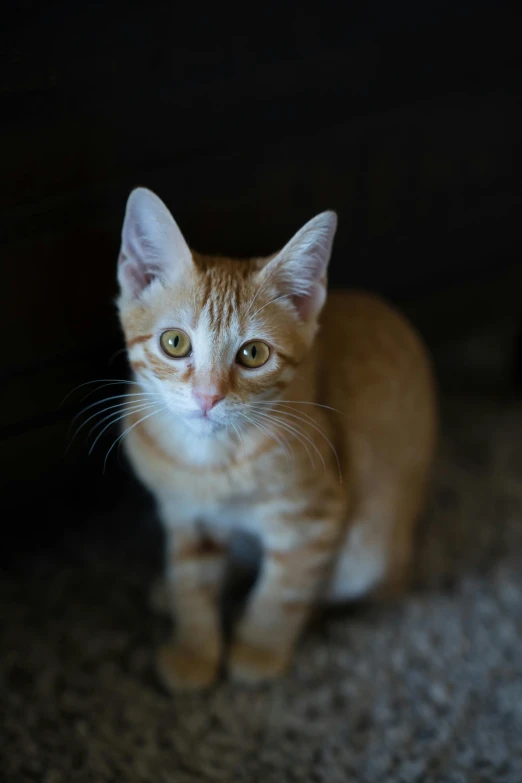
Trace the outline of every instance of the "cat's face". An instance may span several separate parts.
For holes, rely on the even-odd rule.
[[[209,434],[226,427],[244,429],[253,415],[257,420],[263,402],[278,398],[294,377],[296,369],[312,346],[319,314],[325,299],[326,271],[336,226],[335,213],[323,213],[306,225],[281,252],[269,258],[246,261],[204,257],[190,251],[172,217],[163,203],[149,191],[139,188],[130,195],[124,223],[118,271],[121,293],[118,304],[130,362],[138,381],[170,411],[196,434]]]

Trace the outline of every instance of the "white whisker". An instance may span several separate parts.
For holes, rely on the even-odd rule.
[[[240,431],[238,427],[234,422],[230,422],[232,426],[238,437],[240,444],[242,448],[244,458],[246,455],[246,453],[243,439]]]
[[[259,404],[263,404],[270,405],[274,403],[280,403],[297,404],[310,405],[329,410],[334,412],[346,418],[348,418],[346,414],[339,410],[327,405],[307,401],[299,400],[301,401],[282,399],[277,399],[275,400],[259,401]]]
[[[158,401],[150,401],[146,403],[142,401],[138,403],[130,404],[125,408],[125,416],[140,411],[158,404]],[[117,417],[120,412],[122,412],[122,407],[118,411],[114,411],[110,414],[94,424],[89,431],[87,438],[87,442],[97,428],[112,417]],[[115,418],[114,423],[120,419]]]
[[[110,366],[113,362],[116,357],[127,351],[127,350],[126,346],[114,352],[108,361],[108,366]]]
[[[326,464],[321,454],[316,445],[310,437],[306,435],[298,425],[293,426],[286,422],[278,420],[276,425],[293,434],[303,446],[311,462],[313,468],[315,468],[315,463],[312,454],[307,446],[307,442],[310,444],[321,460],[324,469],[326,472]],[[263,413],[256,411],[255,415],[270,419],[270,418],[277,419],[276,415],[270,417],[269,414]]]
[[[82,402],[86,399],[102,389],[111,386],[118,386],[122,382],[108,382],[110,383],[105,383],[93,389],[83,396],[81,400]],[[138,381],[129,382],[134,386],[140,387],[142,388],[146,388],[145,385]]]
[[[256,310],[250,317],[252,319],[267,306],[274,303],[281,299],[286,298],[291,298],[292,294],[283,294],[273,299]]]
[[[88,454],[90,455],[95,447],[98,440],[102,437],[103,433],[117,422],[124,418],[129,414],[126,412],[120,416],[119,416],[104,427],[98,434],[90,448]],[[142,410],[157,404],[151,402],[144,406],[141,410]],[[132,412],[137,412],[136,410]]]
[[[141,418],[130,426],[122,433],[118,437],[113,443],[107,452],[105,457],[104,462],[103,472],[105,473],[106,466],[108,457],[116,444],[133,429],[139,424],[154,415],[155,415],[164,410],[169,406],[163,405],[145,416]]]
[[[104,383],[100,386],[90,391],[82,397],[82,401],[86,399],[93,394],[100,390],[109,386],[119,385],[124,382],[121,381],[113,381]],[[138,380],[135,379],[131,381],[126,381],[125,383],[133,386],[140,387],[143,389],[147,389],[145,384]]]
[[[310,452],[306,443],[303,439],[304,435],[301,428],[297,429],[297,425],[293,426],[286,422],[281,420],[275,415],[271,415],[266,412],[262,412],[258,410],[250,411],[250,413],[259,417],[267,418],[276,422],[276,426],[283,428],[287,431],[293,433],[296,438],[303,446],[307,452],[313,466],[315,467],[313,456]],[[252,403],[251,405],[248,407],[252,407]]]
[[[342,471],[339,457],[337,451],[332,443],[323,430],[312,417],[301,412],[296,412],[292,406],[281,403],[274,403],[273,407],[270,408],[281,415],[283,415],[301,421],[311,427],[321,435],[329,446],[335,458],[339,475],[340,483],[342,483]],[[291,413],[286,410],[280,410],[280,408],[288,408],[295,412]],[[276,410],[275,406],[278,406],[279,410]]]
[[[259,423],[254,421],[244,413],[240,412],[241,417],[242,416],[255,426],[262,432],[269,437],[277,441],[284,450],[287,456],[293,463],[294,459],[293,452],[289,452],[287,445],[276,435],[271,431],[263,427]]]
[[[248,315],[255,301],[265,286],[277,270],[279,268],[275,264],[270,273],[264,277],[256,293],[250,303],[246,311],[245,315]]]
[[[92,408],[96,406],[112,400],[121,399],[125,399],[133,397],[143,397],[143,398],[151,396],[159,397],[158,393],[152,392],[139,392],[131,393],[107,397],[90,404],[84,408],[72,418],[72,424],[82,415],[86,412]]]
[[[124,384],[133,385],[138,382],[120,379],[97,379],[82,383],[77,386],[70,391],[64,398],[61,403],[59,407],[61,407],[68,398],[69,396],[82,387],[96,383],[100,383],[109,385],[114,384]]]
[[[79,433],[90,421],[98,416],[100,416],[110,410],[113,410],[112,416],[115,412],[114,409],[120,410],[127,407],[128,408],[136,405],[140,406],[145,403],[145,400],[136,400],[133,402],[123,402],[108,406],[96,412],[90,416],[77,428],[68,445],[66,451],[67,452]],[[78,414],[73,420],[71,427],[73,426],[74,422],[80,414]],[[84,410],[80,413],[86,412]],[[101,421],[106,420],[106,418]]]

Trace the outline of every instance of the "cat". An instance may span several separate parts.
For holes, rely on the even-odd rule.
[[[137,475],[153,495],[167,536],[165,579],[175,623],[175,638],[157,651],[157,667],[165,686],[173,691],[208,687],[218,678],[223,660],[232,679],[249,684],[278,678],[289,668],[297,641],[315,605],[399,593],[407,586],[415,522],[425,502],[437,435],[437,401],[431,362],[419,336],[400,313],[376,296],[361,292],[331,292],[327,304],[327,272],[338,216],[330,210],[315,216],[279,251],[268,257],[243,260],[204,256],[190,249],[165,204],[147,188],[137,188],[128,196],[118,266],[119,294],[117,305],[135,383],[124,424],[126,453]],[[263,552],[260,574],[225,651],[219,608],[227,551],[237,529],[257,536]]]

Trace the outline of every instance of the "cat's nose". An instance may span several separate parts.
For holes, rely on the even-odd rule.
[[[224,395],[215,391],[194,389],[193,391],[193,395],[202,411],[205,414],[213,408],[218,402],[224,398]]]

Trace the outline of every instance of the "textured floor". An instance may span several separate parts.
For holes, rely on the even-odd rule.
[[[66,541],[67,567],[61,554],[22,571],[2,575],[0,598],[0,781],[186,783],[196,781],[283,783],[293,781],[421,783],[522,782],[522,402],[465,402],[448,404],[435,495],[419,546],[418,563],[420,590],[399,606],[329,619],[302,641],[292,673],[276,686],[247,690],[224,683],[208,695],[171,699],[158,686],[151,665],[151,649],[168,632],[165,622],[148,614],[146,597],[154,560],[145,544],[153,535],[110,518],[97,520],[87,540],[77,536]]]

